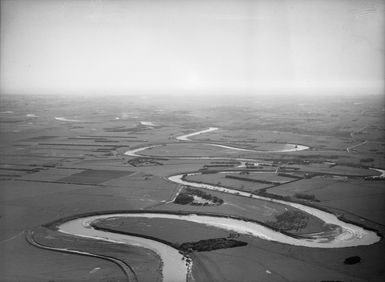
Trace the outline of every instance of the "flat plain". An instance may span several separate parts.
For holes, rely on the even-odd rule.
[[[305,205],[336,215],[340,219],[376,233],[381,240],[372,244],[338,248],[324,248],[297,246],[227,229],[196,222],[166,218],[114,217],[98,220],[94,227],[160,242],[182,252],[188,268],[187,281],[384,281],[385,189],[384,185],[385,151],[384,98],[377,96],[341,96],[338,100],[313,97],[275,97],[229,96],[226,100],[214,96],[168,97],[158,96],[66,97],[2,95],[0,106],[0,278],[4,281],[165,281],[163,256],[149,248],[76,236],[60,232],[60,223],[82,216],[121,213],[197,214],[232,218],[254,222],[296,238],[309,238],[319,233],[328,234],[331,239],[339,229],[293,206],[253,197],[257,196]],[[175,183],[168,178],[181,174],[186,181],[231,189],[233,193]],[[212,127],[218,130],[191,136],[187,142],[176,138]],[[360,257],[356,264],[345,264],[348,257]],[[292,150],[297,146],[306,146],[305,150]],[[127,265],[130,275],[123,270]],[[251,196],[242,196],[245,191]]]

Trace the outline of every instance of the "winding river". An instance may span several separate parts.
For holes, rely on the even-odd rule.
[[[301,246],[321,248],[336,248],[357,246],[364,245],[369,245],[377,242],[381,239],[375,232],[363,229],[363,228],[340,220],[333,214],[308,206],[296,203],[259,196],[251,193],[202,183],[197,183],[183,180],[183,174],[171,176],[168,179],[173,182],[184,185],[227,193],[245,197],[268,201],[285,205],[298,209],[318,218],[328,224],[332,224],[338,226],[339,231],[331,241],[330,234],[319,233],[316,237],[304,239],[296,239],[291,237],[269,229],[268,233],[262,234],[258,237],[283,243]],[[277,233],[281,235],[265,238],[264,236],[273,233]],[[189,176],[195,175],[200,173],[190,173]]]
[[[69,122],[82,122],[82,120],[69,119],[64,117],[55,117],[53,118],[60,121]]]
[[[176,137],[177,140],[184,141],[192,141],[188,138],[190,137],[201,134],[210,132],[220,129],[215,127],[210,127],[210,128],[196,132],[180,136]]]
[[[309,149],[309,146],[290,144],[285,144],[284,147],[286,148],[275,150],[261,150],[247,149],[224,145],[207,143],[206,145],[214,146],[232,150],[243,151],[247,152],[262,153],[278,153],[293,152],[305,150]]]
[[[296,203],[254,195],[250,193],[207,184],[191,182],[183,179],[183,174],[168,177],[171,182],[211,190],[278,203],[298,209],[312,215],[329,224],[337,226],[336,231],[332,235],[320,233],[314,234],[305,238],[295,238],[272,229],[253,221],[246,221],[241,219],[207,215],[192,214],[154,213],[123,213],[88,216],[70,220],[58,226],[60,232],[77,236],[118,243],[138,246],[152,250],[159,255],[162,261],[162,275],[164,281],[184,281],[189,280],[189,268],[182,259],[182,255],[174,248],[166,244],[157,241],[139,237],[97,230],[92,227],[91,223],[98,220],[120,217],[163,218],[173,220],[183,220],[202,224],[257,237],[266,240],[298,246],[317,248],[339,248],[374,244],[380,240],[379,236],[374,232],[340,220],[333,214],[311,207]],[[139,157],[141,151],[162,145],[154,145],[126,151],[125,155]],[[189,137],[218,129],[211,127],[211,128],[197,132],[177,137],[180,141],[190,141]],[[299,145],[293,145],[278,152],[287,152],[304,150],[309,147]],[[256,151],[215,144],[210,145],[237,150]],[[198,157],[202,159],[230,159],[224,158]],[[231,158],[235,160],[250,160],[248,159],[239,159]],[[193,175],[197,173],[189,173]]]
[[[91,225],[91,223],[97,220],[120,217],[152,217],[151,214],[139,214],[111,214],[83,217],[68,221],[60,225],[58,228],[60,232],[85,238],[89,238],[98,240],[130,245],[141,247],[152,250],[159,255],[162,261],[162,271],[163,281],[186,281],[188,273],[185,263],[182,259],[182,255],[178,251],[178,250],[167,245],[154,240],[139,237],[116,233],[103,231],[94,229]]]

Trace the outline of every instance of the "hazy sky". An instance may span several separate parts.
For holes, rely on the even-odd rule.
[[[345,93],[380,93],[384,91],[384,1],[353,0],[241,1],[152,1],[86,0],[80,1],[58,0],[1,0],[1,93],[129,93],[136,89],[159,91],[185,90],[198,91],[226,90],[240,92],[248,90],[257,93],[295,92],[320,93],[327,91]]]

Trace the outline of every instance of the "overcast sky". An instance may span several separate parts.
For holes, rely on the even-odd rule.
[[[249,91],[256,93],[291,93],[300,92],[315,94],[326,92],[347,93],[384,93],[384,1],[357,0],[265,1],[152,1],[86,0],[80,1],[58,0],[1,0],[1,93],[133,93],[135,89],[156,91],[213,91],[224,90],[236,92]]]

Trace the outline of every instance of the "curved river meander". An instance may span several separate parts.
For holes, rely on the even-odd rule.
[[[186,181],[181,174],[168,177],[168,179],[175,183],[211,190],[277,203],[298,209],[320,219],[324,222],[336,226],[335,232],[331,236],[330,232],[326,234],[321,232],[307,237],[293,237],[274,230],[254,221],[212,215],[161,213],[123,213],[86,216],[64,222],[57,227],[60,232],[77,236],[118,243],[138,246],[152,250],[159,255],[162,261],[162,275],[164,281],[187,281],[189,276],[188,269],[182,255],[174,248],[166,244],[157,241],[144,238],[94,229],[90,223],[100,220],[119,217],[124,218],[130,217],[153,218],[159,218],[188,221],[249,235],[262,239],[297,246],[317,248],[339,248],[373,244],[379,241],[380,237],[374,232],[338,219],[334,214],[301,204],[259,196],[249,193],[217,186]],[[209,129],[177,137],[180,141],[191,141],[188,137],[216,130],[218,128],[209,128]],[[139,152],[158,145],[133,149],[124,154],[132,156],[141,156]],[[298,145],[286,150],[282,150],[274,152],[284,152],[304,150],[309,147]],[[202,157],[195,158],[210,159],[230,159],[228,158]],[[240,148],[225,146],[226,149],[243,150]],[[221,147],[224,145],[212,144],[206,144]],[[233,158],[237,160],[248,160]]]

